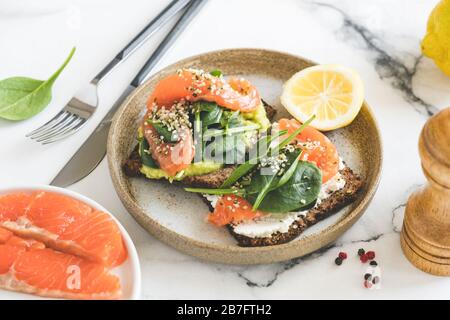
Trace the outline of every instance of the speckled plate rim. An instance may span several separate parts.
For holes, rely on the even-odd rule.
[[[317,64],[308,59],[292,54],[274,50],[246,48],[211,51],[186,58],[170,65],[156,73],[143,84],[134,90],[123,103],[114,117],[108,137],[107,148],[108,164],[113,184],[121,201],[129,212],[138,222],[141,226],[158,239],[187,254],[209,261],[230,264],[259,264],[283,261],[309,254],[333,242],[356,222],[366,210],[377,190],[381,176],[383,159],[383,150],[380,131],[372,110],[365,100],[358,116],[365,116],[375,129],[376,139],[379,143],[379,153],[376,160],[376,166],[372,169],[375,173],[362,198],[356,207],[334,224],[314,234],[307,236],[300,240],[274,246],[258,247],[240,247],[236,245],[222,245],[202,242],[180,234],[162,225],[145,213],[129,193],[127,182],[120,176],[121,164],[114,160],[118,155],[115,146],[116,137],[119,129],[118,122],[131,100],[143,90],[146,83],[151,82],[169,69],[179,68],[197,59],[205,58],[209,55],[226,54],[250,54],[248,53],[278,55],[312,64]]]

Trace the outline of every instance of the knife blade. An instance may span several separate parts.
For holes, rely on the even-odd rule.
[[[116,101],[97,127],[52,181],[51,185],[62,187],[67,187],[77,182],[87,176],[95,169],[105,156],[108,133],[113,118],[116,111],[129,95],[134,90],[145,81],[149,73],[182,32],[190,21],[191,21],[207,0],[192,0],[183,14],[152,54],[143,67],[138,73],[131,83]]]
[[[93,171],[97,167],[104,157],[106,153],[106,143],[109,130],[114,114],[117,109],[135,88],[135,87],[130,84],[116,101],[111,109],[93,132],[73,156],[52,181],[51,185],[62,187],[66,187],[82,179]]]

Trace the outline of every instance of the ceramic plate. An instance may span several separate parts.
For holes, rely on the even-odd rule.
[[[164,77],[175,72],[178,68],[190,67],[208,70],[220,69],[225,75],[238,75],[247,78],[259,89],[261,97],[278,110],[276,118],[289,116],[278,100],[282,90],[282,84],[296,72],[315,63],[303,58],[284,53],[258,49],[232,49],[203,54],[183,60],[160,71],[133,92],[123,104],[114,119],[110,130],[108,144],[108,154],[109,166],[114,185],[121,200],[130,213],[150,233],[162,241],[188,254],[211,261],[234,264],[248,264],[267,263],[289,259],[310,253],[334,241],[354,223],[363,213],[373,196],[377,187],[381,171],[382,151],[379,132],[373,114],[365,102],[361,111],[351,125],[327,134],[337,147],[340,154],[351,168],[364,179],[364,187],[356,201],[331,217],[306,230],[300,237],[290,243],[267,247],[249,248],[239,247],[225,228],[216,228],[204,220],[209,210],[198,195],[185,192],[181,187],[172,185],[165,181],[150,180],[142,178],[129,178],[123,173],[121,166],[136,145],[136,132],[143,115],[146,100],[157,82]]]
[[[118,225],[121,232],[128,251],[128,259],[122,264],[110,271],[115,274],[120,278],[123,294],[122,299],[130,299],[134,300],[139,299],[141,290],[141,273],[139,261],[136,249],[128,233],[116,218],[105,208],[94,201],[73,191],[66,189],[51,186],[41,185],[35,186],[17,186],[9,188],[4,188],[0,189],[0,194],[19,191],[28,192],[39,190],[48,191],[63,194],[83,202],[98,210],[108,213]],[[48,299],[43,297],[10,291],[0,289],[0,300],[5,299]]]

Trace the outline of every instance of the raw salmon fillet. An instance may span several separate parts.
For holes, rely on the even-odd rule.
[[[82,299],[116,299],[121,297],[120,282],[118,277],[109,273],[103,265],[72,255],[45,248],[44,244],[36,240],[18,237],[8,230],[0,228],[0,288],[34,294],[47,297]]]
[[[0,226],[12,231],[17,235],[41,241],[48,247],[60,251],[76,255],[92,261],[101,263],[108,267],[113,267],[121,264],[127,257],[126,249],[118,226],[107,213],[96,210],[82,202],[67,196],[50,192],[38,191],[30,194],[17,192],[0,196]]]

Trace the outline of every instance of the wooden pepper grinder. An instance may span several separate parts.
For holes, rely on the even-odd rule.
[[[450,108],[446,108],[428,120],[422,130],[419,140],[419,150],[423,171],[428,181],[426,185],[411,195],[407,203],[401,236],[401,245],[404,253],[411,263],[423,271],[436,275],[445,276],[450,276]]]

